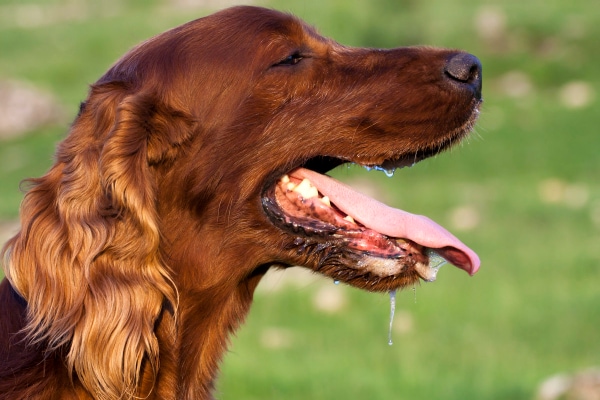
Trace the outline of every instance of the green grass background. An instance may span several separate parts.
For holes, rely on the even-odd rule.
[[[383,174],[350,167],[335,172],[341,180],[366,180],[381,186],[389,203],[431,217],[448,227],[480,254],[482,269],[474,278],[453,267],[443,267],[436,281],[398,294],[394,346],[387,346],[388,295],[366,293],[321,279],[285,286],[280,290],[259,290],[246,324],[235,338],[222,368],[216,396],[223,399],[533,399],[540,382],[555,373],[572,372],[600,365],[600,146],[599,73],[600,3],[594,0],[503,1],[447,0],[276,0],[259,3],[295,13],[337,40],[348,45],[382,47],[421,44],[462,48],[479,55],[484,67],[484,106],[476,131],[465,144],[387,179]],[[176,6],[174,1],[0,0],[0,79],[24,79],[53,93],[63,104],[71,120],[90,85],[127,49],[145,38],[221,7],[220,3],[194,8]],[[21,179],[42,174],[51,164],[55,143],[65,134],[68,123],[47,127],[16,139],[0,141],[0,221],[16,220],[21,193],[18,188]],[[566,87],[576,81],[592,95],[581,107],[569,107],[562,98]],[[325,312],[315,305],[315,296],[325,290],[346,301],[336,312]],[[494,37],[487,37],[476,25],[486,14],[505,22]],[[462,227],[455,219],[464,214],[476,217],[471,226]],[[493,19],[483,25],[493,27]]]

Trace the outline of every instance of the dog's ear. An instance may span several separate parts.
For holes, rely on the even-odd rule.
[[[176,308],[177,292],[161,257],[159,248],[161,236],[156,207],[156,187],[155,164],[172,161],[180,147],[191,135],[194,123],[188,116],[157,101],[155,96],[143,93],[131,94],[122,84],[106,83],[92,88],[88,101],[84,103],[68,137],[59,145],[55,164],[45,176],[29,181],[30,188],[21,205],[21,232],[9,241],[4,250],[6,276],[28,305],[28,325],[25,330],[31,342],[46,345],[50,352],[62,348],[67,352],[67,364],[90,393],[103,393],[108,398],[133,396],[143,362],[155,371],[158,366],[158,344],[154,333],[155,323],[166,302]]]

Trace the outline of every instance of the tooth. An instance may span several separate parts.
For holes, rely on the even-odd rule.
[[[324,204],[330,207],[331,205],[330,200],[328,196],[324,196],[324,197],[320,199]]]
[[[417,273],[423,280],[427,282],[431,282],[435,281],[437,276],[438,268],[431,268],[427,265],[424,264],[420,262],[417,262],[414,267]]]
[[[344,220],[349,221],[347,222],[355,223],[355,220],[349,215],[348,215],[344,217]]]
[[[296,188],[296,184],[295,184],[292,182],[288,182],[287,185],[287,189],[288,191],[292,191]]]
[[[301,183],[296,186],[293,190],[300,194],[304,199],[309,199],[314,197],[318,197],[318,191],[316,187],[314,187],[308,179],[303,179]]]
[[[290,182],[289,176],[287,174],[285,175],[281,178],[281,182],[284,184],[286,184]]]

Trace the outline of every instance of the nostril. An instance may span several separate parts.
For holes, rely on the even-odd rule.
[[[468,53],[461,53],[450,58],[445,67],[445,72],[451,77],[462,82],[469,82],[478,78],[481,68],[481,64],[478,58]]]
[[[460,53],[451,57],[448,61],[444,69],[446,74],[451,78],[457,81],[471,85],[479,98],[481,95],[481,81],[482,68],[481,63],[478,58],[471,54],[465,53]]]

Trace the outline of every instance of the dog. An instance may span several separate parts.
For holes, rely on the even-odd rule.
[[[476,254],[442,227],[427,218],[388,207],[327,176],[326,172],[346,162],[388,171],[414,164],[459,142],[474,127],[482,100],[481,64],[475,56],[461,51],[416,46],[388,50],[346,47],[324,37],[294,16],[263,8],[240,5],[179,26],[138,45],[122,57],[92,87],[65,139],[58,145],[54,166],[41,178],[31,179],[21,207],[21,229],[2,250],[6,278],[0,286],[0,399],[210,399],[228,335],[239,327],[249,309],[255,288],[268,269],[300,265],[331,278],[368,291],[388,291],[435,278],[436,268],[429,263],[433,253],[473,275],[481,264]]]

